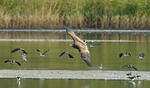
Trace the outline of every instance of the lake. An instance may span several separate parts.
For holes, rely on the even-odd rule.
[[[25,69],[58,70],[99,70],[99,67],[102,63],[103,67],[103,70],[124,70],[126,71],[130,69],[120,67],[126,64],[131,64],[135,65],[138,69],[140,71],[149,71],[150,69],[150,63],[149,59],[150,55],[149,53],[150,51],[149,46],[150,48],[150,43],[149,41],[150,37],[150,33],[126,33],[114,32],[116,33],[110,32],[93,32],[91,33],[81,32],[76,33],[79,37],[86,40],[91,55],[92,67],[88,67],[83,60],[82,60],[78,51],[69,46],[72,42],[71,38],[64,32],[2,32],[4,31],[0,32],[0,60],[2,63],[0,63],[0,69]],[[58,80],[54,79],[55,80],[45,79],[22,79],[21,81],[21,85],[18,87],[25,88],[45,88],[49,87],[60,88],[60,87],[65,88],[71,88],[69,87],[78,88],[100,88],[98,87],[107,88],[134,88],[132,87],[141,88],[145,88],[149,86],[149,81],[135,81],[135,82],[119,80],[79,80],[75,79],[71,80],[65,79]],[[2,78],[4,79],[0,79],[1,84],[3,88],[16,88],[17,86],[16,79],[8,79]],[[27,62],[23,61],[21,58],[21,52],[19,51],[15,53],[11,54],[10,53],[11,50],[15,48],[20,48],[20,47],[25,49],[28,52],[27,57]],[[20,67],[18,66],[14,64],[14,65],[6,63],[3,63],[6,59],[13,59],[18,61],[23,65]],[[75,58],[71,59],[66,55],[59,57],[59,54],[64,51],[67,51],[71,53],[74,57]],[[42,58],[36,50],[37,49],[39,49],[43,52],[49,48],[49,52],[43,57]],[[125,53],[126,52],[130,52],[132,56],[124,57],[119,57],[120,52],[121,53]],[[138,56],[140,53],[144,53],[144,60],[139,59]]]

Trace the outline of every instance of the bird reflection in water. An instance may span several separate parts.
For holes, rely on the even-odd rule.
[[[39,86],[39,88],[44,88],[44,84],[45,80],[44,78],[40,78],[39,81],[40,81]]]
[[[138,80],[137,83],[137,88],[142,88],[142,86],[143,80]]]
[[[133,74],[127,76],[129,77],[127,77],[129,80],[127,84],[128,84],[128,87],[126,88],[136,88],[134,87],[138,88],[142,88],[140,87],[142,83],[142,82],[139,78],[142,76],[137,74],[135,75],[131,75]],[[137,81],[135,81],[136,78]],[[128,74],[130,74],[129,72]]]
[[[20,88],[21,88],[21,77],[17,76],[16,78],[17,82],[17,87]]]
[[[81,87],[82,88],[90,88],[91,86],[91,82],[88,82]]]
[[[126,88],[143,88],[142,85],[143,81],[141,80],[134,81],[130,80],[131,81],[127,81],[127,83]]]
[[[131,81],[127,81],[127,87],[125,88],[136,88],[136,83],[135,82],[130,80]]]

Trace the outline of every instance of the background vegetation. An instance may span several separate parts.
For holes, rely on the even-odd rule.
[[[112,29],[113,28],[118,29],[122,28],[127,29],[131,29],[135,28],[142,29],[146,29],[150,28],[150,0],[0,0],[0,28],[63,28],[66,24],[70,24],[73,28],[108,28]]]

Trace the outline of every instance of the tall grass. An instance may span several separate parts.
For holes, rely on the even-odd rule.
[[[81,28],[79,27],[86,28],[126,28],[124,29],[133,28],[137,28],[146,29],[150,28],[150,1],[148,0],[0,0],[0,28],[63,28],[66,24],[70,24],[73,28]]]

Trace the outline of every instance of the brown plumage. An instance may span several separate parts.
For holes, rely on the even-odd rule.
[[[86,42],[85,42],[82,40],[77,36],[76,35],[69,27],[66,27],[66,31],[72,38],[74,42],[74,44],[72,44],[72,47],[78,49],[79,53],[80,51],[81,57],[85,62],[88,66],[91,66],[90,54],[89,53],[88,46],[87,48]]]

